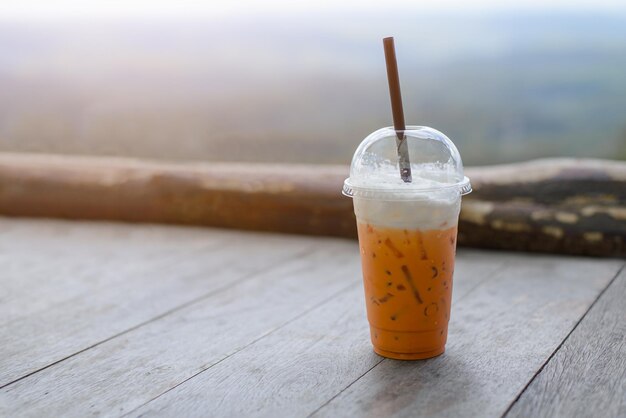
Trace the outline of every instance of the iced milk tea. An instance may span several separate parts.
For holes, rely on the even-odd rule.
[[[433,230],[405,229],[383,227],[358,222],[358,230],[367,310],[372,342],[376,352],[387,357],[402,359],[418,359],[436,356],[444,351],[447,335],[447,328],[450,312],[456,238],[456,226]]]

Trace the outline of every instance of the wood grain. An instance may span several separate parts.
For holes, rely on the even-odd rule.
[[[421,362],[404,362],[385,360],[317,411],[316,416],[361,416],[366,415],[403,417],[424,416],[445,417],[468,416],[500,416],[541,366],[557,348],[589,306],[615,275],[622,263],[599,264],[587,260],[575,259],[532,257],[520,257],[509,265],[496,279],[486,282],[453,309],[446,353],[437,358]]]
[[[158,400],[129,414],[134,417],[139,414],[154,415],[199,415],[202,410],[208,415],[241,416],[261,415],[266,416],[303,416],[323,400],[332,397],[337,386],[348,385],[357,377],[379,362],[381,358],[373,353],[369,340],[369,330],[365,316],[362,286],[355,286],[294,322],[250,346],[194,379],[164,396],[164,400]],[[478,252],[461,253],[456,270],[460,272],[456,280],[453,300],[456,304],[483,282],[490,279],[507,262],[504,256],[494,258]],[[185,399],[170,409],[158,410],[168,399],[181,397]],[[211,388],[210,393],[202,396],[196,396],[207,387]]]
[[[52,412],[66,416],[82,416],[86,414],[115,415],[140,406],[203,370],[209,368],[248,344],[289,322],[307,310],[327,301],[347,286],[351,286],[362,300],[360,260],[357,248],[351,241],[325,240],[312,240],[315,245],[309,256],[286,262],[277,268],[226,289],[192,305],[95,347],[0,390],[0,399],[4,399],[9,411],[18,411],[25,416],[35,416]],[[503,262],[482,253],[469,253],[460,257],[460,272],[455,297],[469,293],[482,281],[487,279]],[[359,317],[360,331],[367,330]],[[359,301],[350,308],[362,305],[363,301]],[[369,342],[366,338],[357,342]]]
[[[228,248],[232,243],[232,237],[226,232],[217,230],[210,232],[188,228],[162,227],[143,225],[129,228],[126,224],[104,223],[95,223],[80,225],[72,223],[0,218],[0,227],[5,227],[0,234],[0,264],[2,268],[2,302],[0,306],[0,326],[17,319],[38,313],[54,305],[76,299],[87,298],[107,287],[113,287],[120,282],[127,280],[127,275],[140,274],[152,275],[176,262],[182,257],[194,256],[199,257],[223,247]]]
[[[13,267],[3,271],[1,292],[0,319],[6,314],[8,320],[0,320],[0,387],[98,343],[142,324],[172,310],[259,273],[308,250],[315,245],[314,240],[291,236],[283,236],[143,225],[132,226],[94,225],[61,221],[22,222],[13,224],[11,239],[2,239],[2,252]],[[122,233],[120,228],[131,231]],[[106,232],[108,228],[118,232]]]
[[[591,328],[608,321],[609,334],[600,338],[592,352],[614,342],[607,359],[592,357],[603,375],[588,373],[594,383],[599,379],[618,394],[624,375],[619,356],[623,349],[623,306],[615,305],[625,290],[617,279],[565,343],[564,339],[625,263],[618,260],[596,260],[459,250],[454,286],[452,316],[447,353],[435,359],[416,363],[384,360],[372,353],[364,310],[358,251],[353,241],[307,238],[172,227],[78,223],[55,221],[0,221],[0,267],[11,266],[0,275],[0,372],[24,377],[0,389],[0,416],[167,416],[248,415],[257,416],[356,415],[415,416],[416,412],[434,416],[501,416],[560,345],[571,341],[608,294],[615,294]],[[621,413],[623,407],[615,399],[607,399],[606,410]],[[605,405],[601,395],[595,394],[594,405]],[[40,301],[29,301],[29,289]],[[19,314],[20,300],[25,305],[25,314]],[[14,282],[23,279],[26,291]],[[1,321],[4,313],[11,315],[11,320]]]
[[[305,256],[288,261],[265,273],[255,275],[252,279],[238,283],[178,311],[89,350],[48,369],[8,386],[0,391],[0,399],[7,399],[8,410],[26,416],[57,415],[81,417],[88,414],[107,415],[118,415],[145,402],[216,363],[331,297],[341,290],[358,282],[360,267],[357,247],[352,242],[332,240],[321,242]]]
[[[213,415],[236,416],[308,416],[345,389],[346,399],[341,396],[320,411],[329,416],[386,416],[404,411],[407,417],[425,409],[424,401],[434,392],[442,398],[429,405],[465,413],[469,410],[484,416],[483,404],[513,399],[519,375],[533,376],[537,362],[527,361],[516,364],[515,357],[545,359],[559,342],[559,335],[565,333],[608,282],[621,263],[606,264],[597,262],[542,259],[529,265],[529,258],[503,254],[491,261],[506,259],[506,268],[499,269],[491,279],[470,271],[467,275],[483,282],[474,284],[453,303],[452,331],[450,337],[450,353],[432,361],[414,363],[386,361],[372,354],[362,300],[362,289],[355,288],[268,336],[130,414],[130,416],[196,416]],[[538,334],[525,345],[529,352],[519,352],[520,338],[514,338],[517,328]],[[542,301],[531,300],[543,292],[551,295],[552,306],[544,307]],[[501,363],[492,356],[513,350]],[[478,356],[482,351],[490,354],[481,362]],[[503,318],[506,329],[500,330],[498,321]],[[510,388],[499,388],[497,384],[505,384]]]
[[[512,407],[506,417],[581,417],[600,416],[608,418],[626,416],[626,303],[624,299],[626,292],[626,269],[622,271],[564,343],[561,348],[533,381],[517,402]]]
[[[57,217],[75,219],[97,219],[186,224],[356,238],[356,230],[351,200],[339,194],[349,167],[329,166],[247,164],[171,164],[128,159],[0,153],[0,215]],[[459,227],[459,246],[602,256],[626,256],[626,162],[563,158],[495,166],[467,168],[466,173],[471,179],[475,191],[464,200]]]

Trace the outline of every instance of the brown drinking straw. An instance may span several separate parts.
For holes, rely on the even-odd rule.
[[[400,174],[403,181],[408,183],[412,181],[411,169],[407,142],[404,134],[405,126],[399,78],[393,37],[388,37],[383,39],[384,49],[391,102],[394,127],[397,136],[396,140],[397,150],[399,160]]]

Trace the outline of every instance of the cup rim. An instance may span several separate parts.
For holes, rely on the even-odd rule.
[[[345,179],[342,190],[342,194],[351,198],[357,197],[361,199],[374,199],[397,200],[411,200],[440,191],[449,191],[454,189],[458,190],[460,196],[466,195],[472,192],[472,186],[468,177],[464,176],[463,180],[457,183],[441,185],[441,186],[407,190],[408,189],[396,188],[390,189],[388,188],[356,186],[350,182],[350,178]]]

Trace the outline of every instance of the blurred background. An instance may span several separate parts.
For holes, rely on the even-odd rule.
[[[389,0],[384,2],[279,1],[223,0],[207,2],[151,1],[21,1],[0,5],[0,151],[143,157],[170,160],[287,162],[302,163],[348,163],[356,146],[368,133],[392,123],[381,38],[395,36],[407,123],[433,126],[447,134],[458,145],[466,165],[502,163],[547,156],[578,156],[626,159],[626,2],[609,0],[541,2],[537,0],[510,2],[484,0],[468,3],[458,0],[434,2]]]

